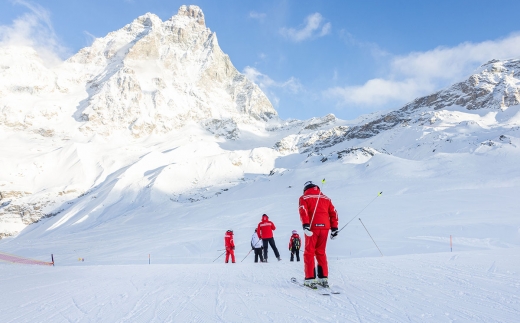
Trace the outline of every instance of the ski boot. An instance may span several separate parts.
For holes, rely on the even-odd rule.
[[[281,257],[277,257],[278,261],[281,261],[282,260]]]
[[[313,289],[317,289],[317,285],[316,284],[315,279],[305,279],[303,285],[303,286]]]
[[[328,278],[318,278],[316,283],[324,288],[328,288],[330,287],[328,283]]]

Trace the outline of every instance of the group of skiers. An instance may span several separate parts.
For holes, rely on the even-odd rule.
[[[271,222],[266,214],[263,213],[261,222],[259,223],[252,236],[251,241],[251,246],[255,253],[255,262],[258,262],[258,258],[262,262],[267,262],[268,254],[268,246],[270,245],[277,259],[280,261],[281,259],[280,255],[275,243],[273,231],[276,230],[276,226]],[[225,236],[224,242],[225,240],[226,255],[225,262],[228,263],[230,256],[232,263],[235,263],[235,257],[234,253],[235,247],[233,237],[233,230],[227,230]]]
[[[304,183],[303,195],[299,199],[299,212],[305,239],[304,256],[304,271],[305,277],[304,286],[314,289],[319,285],[325,287],[329,287],[328,280],[328,265],[326,253],[327,238],[330,230],[331,231],[330,238],[335,239],[338,234],[338,214],[331,200],[321,192],[320,188],[311,181]],[[251,238],[251,247],[255,254],[255,264],[260,258],[260,262],[267,262],[268,256],[268,246],[270,245],[276,257],[280,262],[281,258],[275,243],[273,232],[276,228],[274,224],[265,213],[261,220]],[[301,244],[301,240],[296,230],[293,230],[288,246],[291,253],[290,261],[294,261],[294,256],[296,256],[296,261],[300,261],[299,251]],[[225,235],[225,241],[226,255],[225,262],[228,263],[230,256],[232,263],[235,263],[235,257],[234,253],[235,247],[232,230],[228,230]]]

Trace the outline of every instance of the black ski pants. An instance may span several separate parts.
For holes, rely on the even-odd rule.
[[[296,255],[296,258],[298,262],[300,261],[299,250],[299,249],[293,247],[291,250],[291,252],[290,261],[294,261],[294,255]]]
[[[277,259],[278,257],[279,259],[280,255],[277,248],[275,243],[274,238],[268,238],[266,239],[262,239],[263,243],[263,245],[264,259],[267,260],[268,256],[268,244],[270,245],[273,250],[274,253]]]
[[[262,255],[262,248],[254,248],[255,255],[255,259],[254,262],[256,263],[258,262],[258,258],[260,258],[260,261],[263,262],[263,258],[264,259]]]

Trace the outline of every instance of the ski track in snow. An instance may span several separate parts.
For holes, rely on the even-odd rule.
[[[291,276],[302,277],[303,262],[251,263],[252,259],[246,262],[233,264],[152,265],[60,266],[51,268],[35,266],[0,265],[0,283],[4,291],[0,296],[0,322],[250,322],[516,322],[520,316],[520,278],[517,271],[520,266],[517,247],[490,251],[474,251],[455,254],[445,253],[373,258],[355,258],[330,261],[330,283],[342,294],[325,296],[290,283]]]

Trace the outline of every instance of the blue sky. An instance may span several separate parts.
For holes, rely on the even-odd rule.
[[[352,119],[362,114],[398,108],[417,97],[429,94],[466,78],[480,65],[494,58],[503,59],[520,57],[520,23],[515,14],[520,11],[520,1],[401,1],[397,0],[325,1],[289,0],[285,1],[201,0],[196,2],[147,0],[44,0],[38,1],[0,0],[0,42],[26,42],[34,46],[52,50],[63,59],[91,44],[93,37],[102,37],[150,11],[165,20],[175,14],[182,4],[194,4],[201,7],[205,15],[207,27],[216,33],[221,47],[230,57],[235,67],[262,87],[282,117],[302,119],[333,113],[341,119]]]

